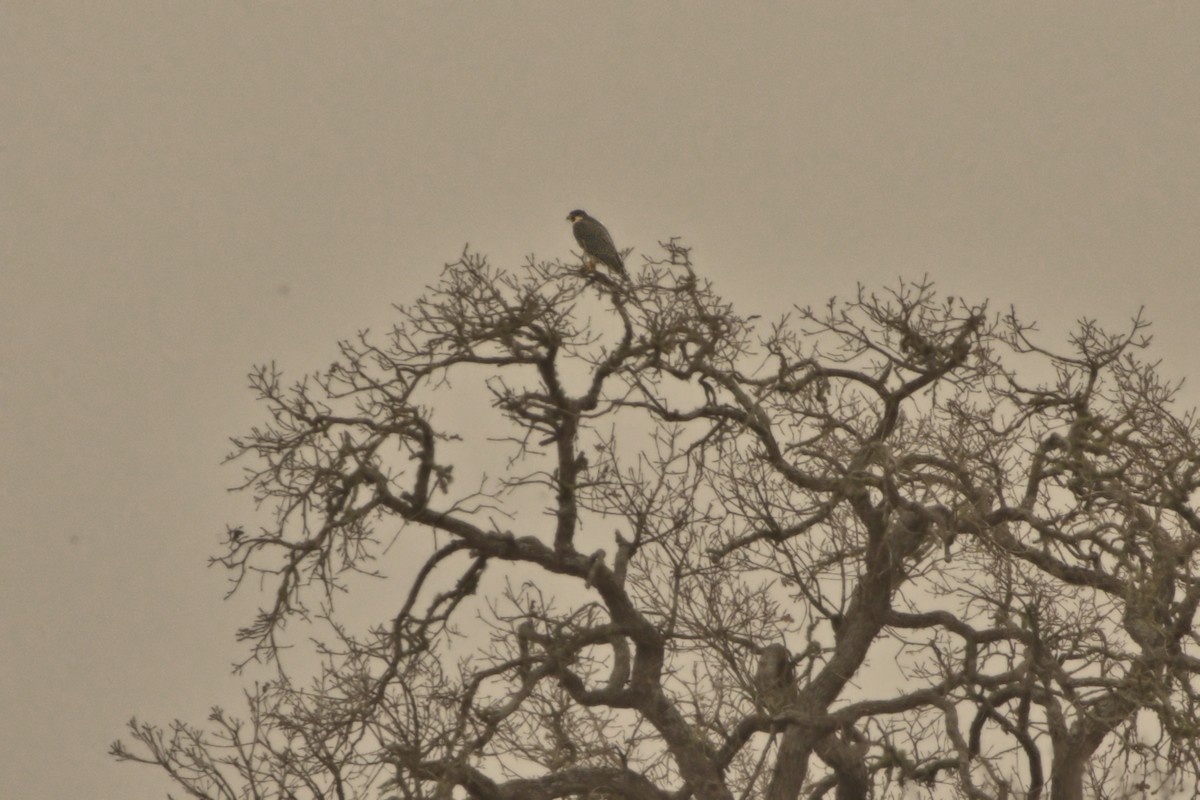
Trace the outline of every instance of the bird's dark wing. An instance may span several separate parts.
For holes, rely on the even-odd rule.
[[[622,259],[616,248],[612,238],[605,226],[593,218],[589,217],[574,222],[573,231],[577,241],[587,255],[604,264],[615,272],[621,274],[625,272]]]

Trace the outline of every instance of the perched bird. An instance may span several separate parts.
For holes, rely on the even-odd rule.
[[[790,652],[782,643],[772,643],[761,650],[754,680],[760,700],[770,713],[777,713],[787,706],[794,697],[796,680]]]
[[[584,252],[586,268],[594,269],[596,262],[600,262],[620,277],[627,278],[622,258],[615,245],[610,233],[602,223],[588,215],[585,211],[577,209],[569,213],[565,219],[573,223],[574,236]]]

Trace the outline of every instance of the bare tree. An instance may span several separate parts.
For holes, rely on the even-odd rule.
[[[251,374],[270,421],[235,441],[234,457],[248,462],[245,485],[274,515],[257,533],[233,531],[219,559],[239,586],[250,576],[268,585],[270,602],[240,636],[278,673],[249,692],[245,721],[215,708],[208,728],[130,724],[135,745],[113,744],[115,757],[160,765],[192,796],[218,798],[402,798],[715,800],[929,796],[992,798],[1138,797],[1195,782],[1200,718],[1195,692],[1200,521],[1192,497],[1200,482],[1200,436],[1194,415],[1175,410],[1175,392],[1139,354],[1149,343],[1140,317],[1118,336],[1084,320],[1059,353],[1045,348],[1013,312],[998,315],[918,281],[796,312],[769,326],[734,311],[693,269],[688,251],[673,240],[627,284],[559,263],[530,262],[510,273],[466,253],[381,341],[366,334],[342,343],[338,363],[287,388],[273,364]],[[391,571],[397,599],[369,625],[352,625],[337,609],[344,591]],[[293,677],[289,623],[304,620],[320,663],[307,684]]]

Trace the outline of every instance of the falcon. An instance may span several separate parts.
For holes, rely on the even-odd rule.
[[[602,263],[614,273],[623,278],[628,279],[622,259],[609,232],[604,225],[582,210],[576,209],[569,213],[565,219],[573,223],[573,234],[583,250],[585,259],[585,268],[594,269],[596,262]]]

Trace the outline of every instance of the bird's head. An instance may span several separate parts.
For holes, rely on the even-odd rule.
[[[588,216],[586,212],[580,209],[577,209],[572,211],[567,215],[566,220],[573,223],[585,218]]]

